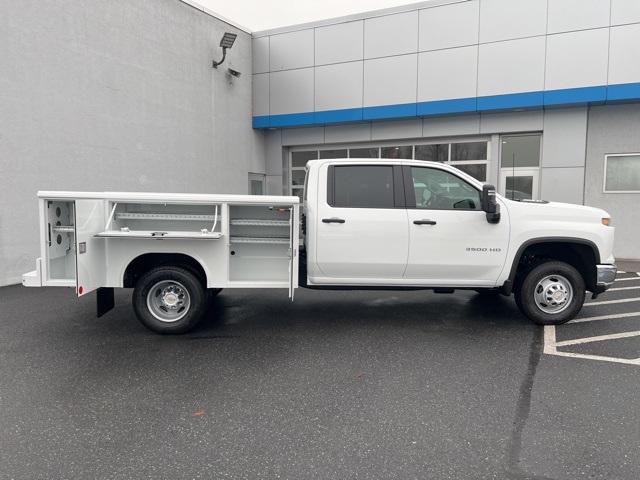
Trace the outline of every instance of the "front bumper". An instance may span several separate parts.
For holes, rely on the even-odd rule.
[[[615,280],[617,271],[617,266],[614,264],[604,264],[602,265],[596,265],[597,271],[596,290],[597,291],[593,293],[601,293],[603,292],[612,286]]]

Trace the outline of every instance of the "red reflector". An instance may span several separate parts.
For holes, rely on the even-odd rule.
[[[83,288],[81,285],[78,289],[78,294],[81,295],[83,294]]]

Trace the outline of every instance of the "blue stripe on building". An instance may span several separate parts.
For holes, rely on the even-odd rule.
[[[592,105],[640,100],[640,82],[616,85],[584,87],[478,97],[379,106],[286,114],[258,116],[253,116],[253,128],[257,129],[322,125],[388,119],[404,119],[437,115],[446,115],[476,112],[505,111],[509,110],[567,106]]]

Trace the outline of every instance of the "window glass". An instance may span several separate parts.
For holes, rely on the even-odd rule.
[[[297,151],[291,153],[291,161],[292,167],[305,167],[308,160],[318,159],[318,152],[315,150],[311,151]]]
[[[455,209],[480,210],[480,194],[478,190],[460,178],[448,172],[433,168],[412,167],[411,170],[413,180],[416,204],[416,208],[423,209],[444,209],[448,210]]]
[[[458,164],[452,165],[456,168],[475,178],[480,181],[485,182],[487,173],[487,165],[483,163],[476,164]]]
[[[336,149],[332,150],[320,150],[319,155],[320,153],[320,159],[330,159],[343,158],[347,158],[347,150],[345,149]]]
[[[449,144],[435,144],[431,145],[415,145],[415,159],[420,160],[440,162],[444,162],[448,161],[449,149]]]
[[[412,159],[413,151],[413,146],[409,145],[410,146],[381,147],[381,158],[396,159]]]
[[[349,150],[349,154],[350,158],[379,158],[379,149],[376,147],[372,148],[357,148]]]
[[[451,146],[451,161],[478,160],[483,160],[487,159],[487,142],[468,142],[464,143],[453,143]]]
[[[291,182],[292,186],[303,186],[305,178],[306,172],[305,170],[292,170],[291,173]]]
[[[509,199],[518,201],[533,198],[533,176],[522,175],[522,176],[506,176],[505,197]]]
[[[504,168],[534,167],[538,167],[540,160],[540,145],[541,135],[521,135],[517,136],[502,136],[501,165]]]
[[[353,208],[394,208],[393,181],[393,170],[391,166],[361,166],[334,166],[334,207]]]
[[[300,203],[303,203],[303,188],[292,188],[292,195],[294,196],[298,196],[300,199]]]
[[[611,156],[607,157],[605,177],[605,191],[640,191],[640,155],[629,155],[627,156]]]

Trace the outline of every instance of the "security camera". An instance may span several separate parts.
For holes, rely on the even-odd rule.
[[[228,68],[228,74],[235,77],[239,77],[241,76],[241,72],[238,71],[231,68]]]

